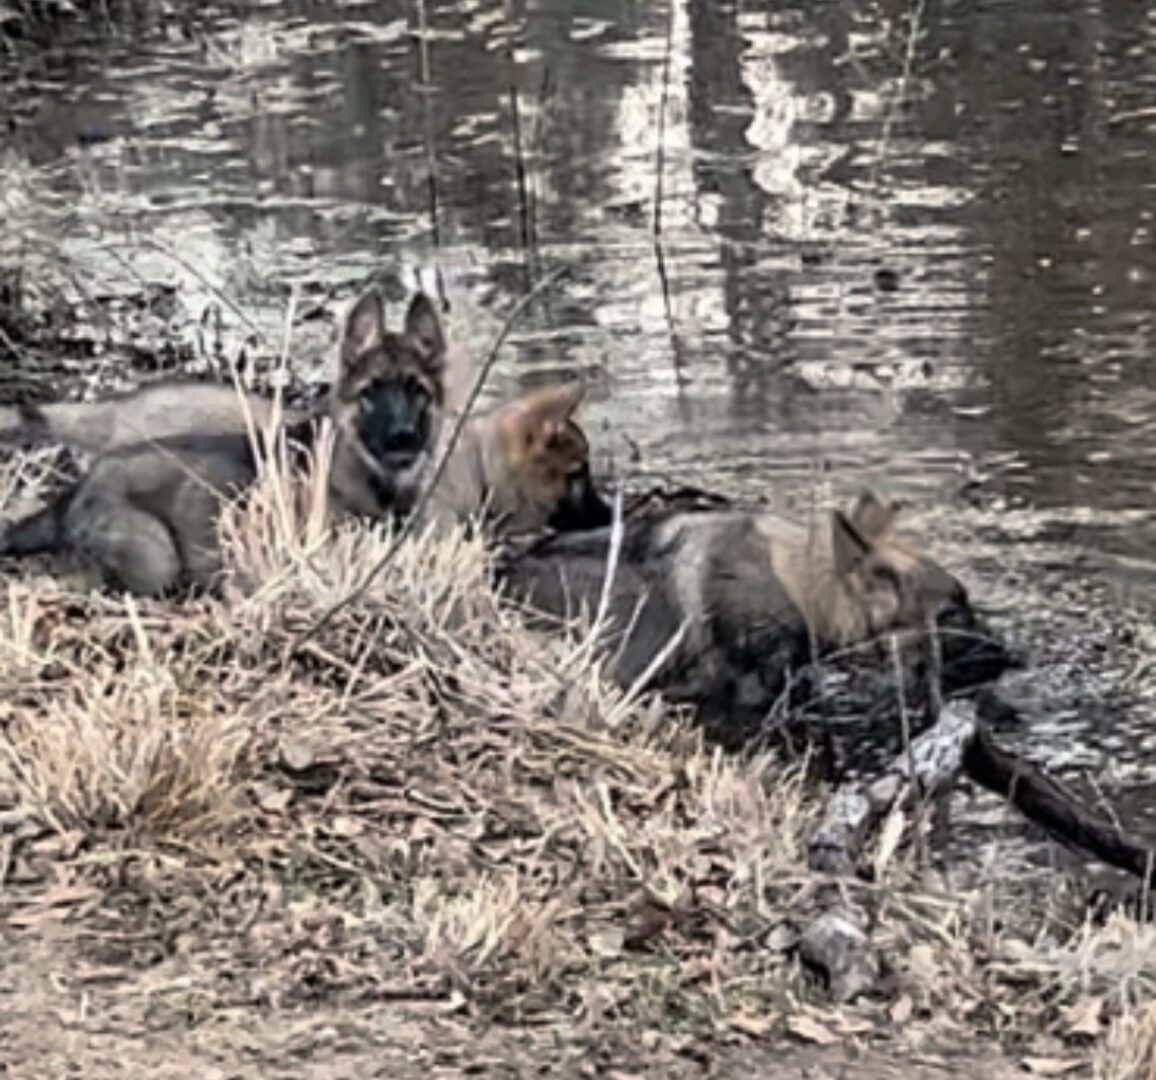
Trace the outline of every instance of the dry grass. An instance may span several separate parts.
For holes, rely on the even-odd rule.
[[[179,926],[201,1011],[245,1003],[433,1001],[472,1020],[599,1032],[620,1025],[669,1038],[772,1036],[789,1031],[896,1038],[924,1024],[944,1037],[1063,1038],[1082,1054],[1100,1031],[1070,1029],[1075,1015],[1114,1022],[1099,1061],[1102,1077],[1140,1076],[1151,1061],[1156,945],[1151,929],[1123,919],[1062,934],[1052,922],[1032,942],[987,930],[975,897],[934,889],[903,859],[891,858],[879,883],[842,885],[874,917],[873,935],[895,972],[884,998],[833,1011],[793,957],[798,931],[831,891],[806,870],[803,845],[817,805],[798,768],[766,757],[744,762],[704,748],[695,731],[653,696],[630,699],[604,679],[581,640],[535,636],[491,588],[486,547],[462,534],[409,539],[373,587],[295,654],[291,643],[391,545],[388,529],[325,523],[323,466],[298,485],[274,461],[244,505],[229,506],[222,525],[230,569],[229,602],[137,603],[74,594],[48,577],[4,581],[0,676],[0,818],[22,823],[0,864],[0,915],[41,910],[45,889],[94,890],[105,933],[166,952]]]
[[[16,798],[55,830],[125,830],[159,836],[200,834],[228,823],[241,809],[234,782],[237,761],[250,735],[242,715],[231,715],[209,688],[196,684],[197,675],[157,663],[135,608],[129,603],[126,614],[139,646],[133,664],[125,670],[119,657],[103,652],[95,642],[80,663],[54,660],[51,647],[39,653],[31,644],[29,630],[37,625],[41,607],[35,593],[24,598],[10,597],[11,623],[24,631],[22,644],[14,636],[4,647],[15,651],[11,666],[5,665],[5,698],[13,704],[1,748]],[[68,684],[41,699],[42,708],[28,707],[29,685],[50,679],[53,666]]]
[[[1154,1080],[1156,1076],[1156,1000],[1116,1019],[1096,1056],[1095,1073],[1097,1080]]]

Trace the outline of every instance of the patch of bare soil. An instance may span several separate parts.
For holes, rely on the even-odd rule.
[[[688,1038],[638,1030],[623,1021],[591,1028],[583,1024],[541,1026],[477,1025],[458,1002],[381,1002],[342,1007],[321,1003],[290,1007],[228,1005],[197,1009],[197,984],[186,960],[169,960],[142,973],[130,967],[98,966],[77,958],[84,946],[57,927],[54,934],[5,940],[5,972],[0,978],[0,1075],[16,1077],[159,1078],[174,1074],[210,1078],[385,1078],[405,1080],[436,1076],[674,1077],[712,1076],[727,1080],[766,1075],[791,1080],[970,1078],[981,1068],[991,1080],[1024,1075],[1023,1069],[988,1042],[958,1038],[950,1048],[872,1045],[852,1036],[824,1046]]]

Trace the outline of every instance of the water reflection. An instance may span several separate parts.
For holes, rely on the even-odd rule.
[[[341,5],[300,0],[169,25],[149,21],[94,48],[75,46],[18,105],[11,142],[44,173],[36,182],[75,201],[73,235],[114,245],[146,275],[162,272],[163,250],[180,251],[216,290],[237,290],[270,333],[279,332],[287,281],[340,297],[377,269],[401,278],[437,263],[479,334],[546,268],[564,262],[578,271],[532,310],[497,376],[497,389],[553,371],[582,372],[598,379],[597,419],[632,432],[644,469],[743,488],[752,474],[801,479],[819,466],[878,474],[923,492],[954,483],[968,460],[1044,504],[1127,508],[1150,495],[1154,467],[1149,287],[1153,273],[1150,135],[1154,20],[1136,21],[1133,3],[948,3],[913,34],[907,4],[736,3],[470,0]],[[120,272],[93,252],[85,265],[95,281]],[[652,233],[659,190],[665,295]],[[131,250],[141,234],[154,244],[149,253]]]
[[[308,299],[295,335],[297,368],[316,372],[327,359],[334,307],[374,273],[394,290],[437,266],[448,284],[455,324],[483,344],[515,298],[553,266],[573,273],[530,308],[494,373],[496,394],[556,373],[583,373],[594,385],[590,419],[608,468],[785,498],[823,479],[845,491],[865,476],[918,496],[985,589],[1018,605],[1034,587],[1046,607],[1071,565],[1109,585],[1105,609],[1155,581],[1151,509],[1156,470],[1156,372],[1153,366],[1153,129],[1156,125],[1156,3],[1128,0],[945,0],[916,28],[905,0],[855,4],[781,0],[441,0],[355,3],[289,0],[142,24],[97,42],[68,42],[33,85],[2,90],[9,116],[7,205],[63,202],[68,246],[91,294],[138,288],[140,277],[176,280],[194,316],[214,307],[252,348],[253,333],[221,299],[234,296],[270,342],[280,340],[289,286]],[[951,500],[968,477],[1005,503],[968,512]],[[662,191],[660,250],[654,240],[655,192]]]

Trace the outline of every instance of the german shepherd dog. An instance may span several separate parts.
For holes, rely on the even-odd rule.
[[[898,507],[865,490],[849,514],[837,510],[805,525],[775,514],[725,510],[671,513],[625,523],[616,571],[608,592],[606,648],[615,678],[630,687],[646,673],[670,700],[694,703],[708,737],[734,750],[763,734],[769,714],[817,655],[856,647],[875,648],[895,633],[926,658],[933,625],[982,638],[965,589],[954,576],[894,531]],[[551,537],[499,561],[498,574],[511,596],[548,622],[598,608],[605,589],[611,530]],[[1008,661],[999,648],[979,664],[968,654],[968,678],[993,679]]]
[[[439,482],[431,494],[427,517],[443,526],[480,517],[494,534],[504,536],[550,529],[558,532],[601,528],[611,523],[611,509],[598,494],[591,477],[589,443],[574,415],[585,393],[579,382],[539,389],[467,421]]]
[[[222,500],[251,486],[257,475],[257,455],[252,436],[261,437],[273,410],[273,402],[223,386],[168,384],[88,405],[56,404],[10,408],[0,413],[0,439],[11,442],[60,441],[100,453],[87,475],[46,509],[12,524],[0,538],[0,554],[23,555],[68,549],[95,566],[108,584],[144,595],[162,594],[180,586],[208,587],[221,567],[217,523]],[[340,347],[340,365],[326,408],[335,430],[329,492],[334,512],[376,517],[409,511],[420,491],[442,424],[446,396],[446,341],[434,305],[421,293],[411,302],[401,333],[386,331],[381,296],[372,289],[357,301],[345,322]],[[291,444],[308,449],[317,430],[308,415],[289,412],[283,428]]]

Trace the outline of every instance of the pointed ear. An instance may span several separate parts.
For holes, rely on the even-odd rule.
[[[341,347],[341,362],[344,369],[350,368],[361,356],[382,344],[385,332],[384,319],[384,308],[381,296],[376,288],[370,288],[359,298],[347,317]]]
[[[902,503],[885,500],[869,489],[865,489],[859,496],[849,518],[859,533],[864,537],[874,540],[885,534],[891,527],[902,509]]]
[[[832,511],[833,549],[836,576],[843,577],[853,572],[871,551],[873,547],[847,516],[840,511]]]
[[[549,421],[564,422],[571,418],[585,397],[585,386],[580,380],[565,384],[538,389],[525,396],[521,401],[522,407],[539,424]]]
[[[558,418],[564,420],[571,419],[585,399],[586,391],[586,384],[582,381],[574,381],[558,388],[558,392],[556,400],[559,410]]]
[[[446,343],[441,322],[433,302],[423,293],[418,293],[412,301],[406,315],[404,332],[406,337],[430,360],[441,358],[446,351]]]
[[[497,424],[507,439],[520,446],[536,441],[547,443],[561,431],[585,395],[582,383],[575,383],[538,389],[499,407],[496,414]]]

